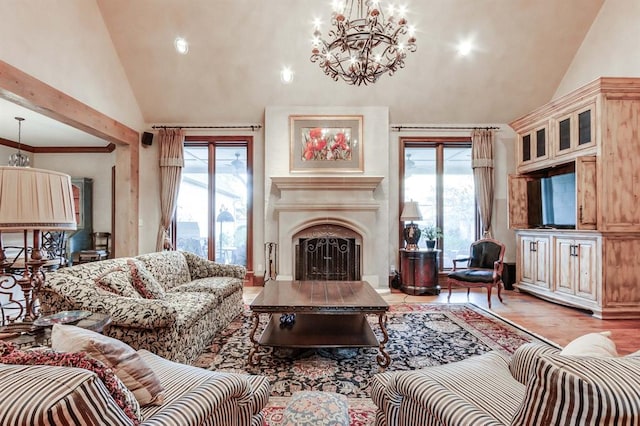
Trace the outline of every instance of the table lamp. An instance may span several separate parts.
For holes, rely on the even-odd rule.
[[[412,221],[404,227],[403,233],[406,244],[405,250],[418,250],[418,244],[421,234],[419,227],[412,222],[415,220],[421,220],[422,218],[419,208],[418,203],[414,201],[404,202],[403,210],[400,218],[403,222]]]
[[[75,209],[70,176],[59,172],[25,167],[0,166],[0,233],[22,231],[24,236],[24,248],[25,264],[23,276],[15,280],[20,285],[25,297],[25,321],[35,318],[32,291],[38,289],[44,280],[44,274],[39,270],[43,263],[41,248],[41,230],[67,231],[76,229]],[[29,259],[27,237],[29,231],[33,231],[33,244]],[[0,240],[0,260],[5,267],[6,259]]]

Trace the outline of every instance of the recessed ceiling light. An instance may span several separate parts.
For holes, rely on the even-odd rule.
[[[466,56],[470,54],[473,49],[473,44],[471,40],[464,40],[460,42],[459,41],[457,48],[458,54],[462,56]]]
[[[187,54],[189,47],[188,42],[182,37],[177,37],[174,41],[174,45],[177,52],[181,54]]]
[[[290,67],[283,67],[280,73],[282,83],[288,84],[292,82],[293,81],[294,73]]]

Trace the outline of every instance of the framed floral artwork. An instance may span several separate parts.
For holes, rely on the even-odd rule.
[[[312,116],[290,115],[290,132],[291,142],[290,165],[290,172],[363,172],[363,116]]]

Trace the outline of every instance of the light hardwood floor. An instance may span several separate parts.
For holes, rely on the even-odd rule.
[[[640,350],[640,320],[601,320],[593,317],[587,312],[563,306],[542,300],[530,295],[513,290],[503,290],[503,303],[499,302],[495,290],[492,299],[492,312],[521,326],[562,346],[579,336],[591,332],[598,332],[608,330],[612,331],[612,338],[616,343],[618,351],[621,355]],[[436,296],[413,296],[402,293],[389,293],[383,294],[383,298],[390,304],[408,303],[447,303],[447,290]],[[472,289],[470,294],[469,301],[483,308],[487,308],[487,301],[485,289]],[[244,302],[249,304],[260,291],[262,287],[244,287]],[[451,303],[467,302],[466,289],[457,289],[452,292]]]

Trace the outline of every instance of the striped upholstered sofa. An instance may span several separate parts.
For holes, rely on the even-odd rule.
[[[84,310],[109,314],[112,322],[104,333],[130,345],[136,349],[145,349],[170,360],[185,363],[192,363],[218,333],[243,311],[242,292],[245,268],[238,265],[224,265],[207,260],[188,252],[166,251],[140,255],[134,258],[118,258],[76,265],[47,274],[45,282],[38,291],[42,315],[69,310]]]
[[[264,423],[261,411],[269,401],[270,385],[265,377],[241,374],[215,372],[172,362],[144,350],[137,352],[158,377],[164,391],[164,401],[162,405],[147,405],[136,408],[136,415],[126,414],[113,397],[105,383],[95,372],[82,368],[42,365],[20,365],[0,364],[0,425],[54,426],[59,425],[82,426],[132,426],[137,425],[152,426],[260,426]]]
[[[638,353],[625,357],[604,357],[564,355],[554,347],[533,343],[527,343],[518,348],[511,358],[493,352],[454,363],[409,372],[385,372],[374,375],[372,382],[372,398],[377,407],[376,426],[401,426],[524,425],[528,426],[553,425],[631,426],[640,424],[640,357]]]

